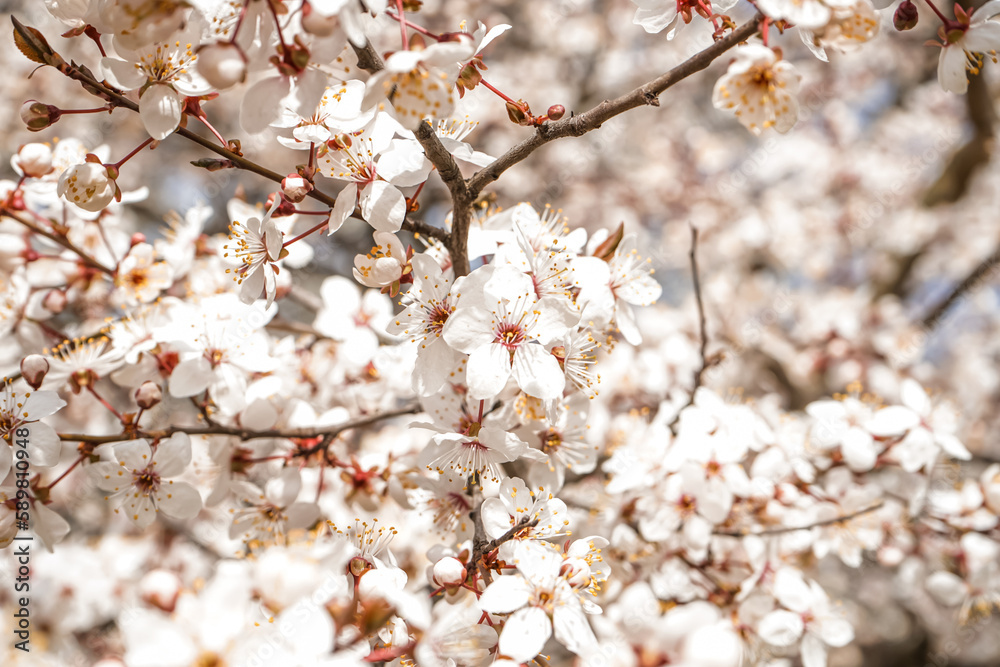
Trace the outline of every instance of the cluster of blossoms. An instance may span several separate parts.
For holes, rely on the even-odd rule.
[[[156,3],[139,0],[48,3],[71,37],[95,39],[103,55],[97,75],[66,62],[33,32],[17,33],[26,56],[69,73],[104,96],[106,112],[134,106],[149,137],[119,162],[75,139],[24,145],[10,161],[20,178],[0,183],[0,235],[4,236],[0,355],[11,367],[0,422],[0,546],[9,546],[20,529],[16,429],[29,427],[31,528],[53,554],[39,558],[38,571],[80,607],[38,610],[55,634],[84,636],[113,621],[115,639],[52,650],[128,667],[204,664],[359,665],[380,662],[435,665],[517,665],[552,657],[580,664],[725,666],[782,663],[799,655],[811,667],[854,640],[859,610],[833,602],[814,563],[892,569],[966,622],[993,610],[1000,596],[1000,463],[942,485],[941,466],[973,457],[961,441],[959,413],[908,376],[895,377],[889,401],[855,391],[786,412],[773,398],[731,401],[701,384],[710,362],[686,330],[652,307],[662,293],[637,231],[573,229],[557,210],[474,202],[461,168],[489,169],[499,162],[465,141],[476,124],[461,113],[461,96],[484,95],[482,52],[508,25],[436,35],[406,20],[405,4],[309,2]],[[240,126],[248,134],[272,130],[282,145],[308,156],[265,202],[229,201],[229,236],[209,233],[210,208],[191,207],[152,240],[131,227],[127,206],[148,194],[119,188],[119,173],[133,156],[198,120],[218,136],[225,159],[200,163],[211,170],[246,167],[239,142],[223,139],[207,119],[215,93],[241,93]],[[874,38],[880,21],[870,2],[758,2],[766,18],[762,42],[740,46],[712,98],[753,132],[789,130],[796,121],[798,74],[767,42],[767,24],[795,25],[818,57]],[[334,237],[352,217],[371,226],[372,250],[355,256],[351,278],[326,276],[311,301],[295,295],[315,250],[302,240],[323,231]],[[991,52],[991,8],[946,22],[940,81],[951,91]],[[722,34],[728,21],[705,3],[642,2],[635,21],[653,33],[704,16]],[[415,223],[419,195],[435,170],[454,194],[452,214]],[[405,38],[380,68],[365,63],[365,48],[394,20]],[[561,107],[535,117],[526,104],[503,96],[510,120],[529,127],[559,121]],[[31,130],[44,130],[66,112],[32,100],[21,111]],[[119,574],[84,584],[83,571],[113,554]],[[313,308],[293,322],[278,313],[293,297]],[[80,564],[59,572],[62,548]],[[331,180],[343,184],[335,197],[321,193]],[[95,547],[84,538],[104,530],[108,537]],[[165,548],[135,537],[153,533]]]

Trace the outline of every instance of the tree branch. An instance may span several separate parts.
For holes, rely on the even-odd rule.
[[[755,34],[763,17],[760,13],[728,35],[661,76],[613,100],[605,101],[584,113],[541,125],[531,137],[514,146],[488,166],[475,173],[468,181],[468,191],[474,200],[488,184],[496,181],[503,172],[525,159],[541,146],[556,139],[568,136],[580,136],[600,127],[606,121],[628,110],[645,105],[659,106],[658,95],[683,79],[705,68],[726,51]]]
[[[958,284],[949,295],[939,302],[923,319],[921,323],[924,328],[930,330],[936,328],[940,321],[949,309],[967,293],[975,289],[983,282],[989,279],[991,273],[995,271],[1000,260],[1000,246],[998,246],[988,258],[981,262]]]
[[[138,431],[135,438],[162,439],[177,433],[185,433],[189,435],[226,435],[238,437],[242,440],[269,438],[305,439],[323,436],[334,437],[345,431],[369,425],[381,420],[415,413],[420,411],[419,403],[410,403],[399,408],[363,416],[334,426],[322,428],[302,428],[281,430],[273,429],[257,431],[221,425],[215,425],[196,427],[172,426],[164,430]],[[59,434],[60,440],[84,442],[92,444],[101,444],[131,439],[122,434],[97,436],[81,434]]]
[[[18,215],[14,211],[0,205],[0,216],[7,216],[30,229],[35,233],[47,238],[77,255],[83,263],[92,268],[113,277],[115,274],[115,270],[106,266],[85,253],[66,237],[55,234],[39,226],[32,221]]]
[[[229,149],[199,135],[184,127],[179,127],[175,133],[232,162],[237,168],[248,171],[280,184],[285,177]],[[92,88],[100,91],[114,106],[125,108],[138,113],[138,105],[120,92],[96,80],[73,63],[65,63],[58,68],[64,75],[80,82],[90,93]],[[449,238],[446,230],[406,218],[402,226],[403,230],[424,235],[444,241]],[[318,189],[312,189],[307,196],[322,203],[332,209],[336,202],[336,198]]]
[[[868,507],[849,514],[818,522],[804,526],[788,527],[784,526],[756,531],[749,530],[737,531],[713,531],[714,535],[737,537],[758,536],[782,534],[802,530],[808,530],[813,528],[827,526],[849,521],[860,516],[876,511],[884,506],[884,501],[880,501]]]
[[[708,362],[706,358],[707,338],[707,331],[705,311],[702,297],[697,259],[698,230],[693,224],[689,223],[691,234],[691,245],[689,254],[692,276],[693,289],[697,306],[699,325],[700,345],[699,350],[701,362],[693,377],[693,385],[688,402],[679,410],[669,425],[672,431],[679,419],[682,411],[694,403],[695,393],[702,383],[702,377],[708,366]]]

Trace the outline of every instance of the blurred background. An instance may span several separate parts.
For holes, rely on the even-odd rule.
[[[936,394],[956,402],[963,414],[959,436],[976,456],[972,471],[1000,458],[1000,348],[997,274],[1000,270],[1000,177],[994,160],[995,103],[1000,67],[988,62],[965,98],[945,93],[937,82],[937,49],[923,46],[937,28],[926,11],[913,32],[895,32],[890,8],[882,12],[882,35],[861,49],[820,62],[805,48],[795,30],[771,36],[802,74],[799,122],[790,133],[754,136],[711,103],[711,90],[729,60],[725,57],[661,95],[659,108],[637,108],[584,137],[559,140],[537,151],[488,190],[504,208],[524,200],[560,209],[572,225],[593,230],[618,226],[637,233],[663,287],[663,309],[643,312],[647,331],[664,331],[644,346],[677,349],[677,366],[648,368],[637,350],[632,407],[653,407],[668,388],[687,385],[697,331],[689,265],[690,224],[702,231],[698,250],[708,326],[709,353],[717,362],[706,375],[706,384],[737,401],[773,395],[790,410],[858,383],[871,396],[895,396],[900,377],[914,377]],[[532,3],[427,0],[415,20],[435,32],[457,30],[462,20],[515,26],[486,50],[486,79],[539,114],[555,103],[579,113],[664,72],[711,43],[710,28],[698,20],[671,42],[631,24],[635,6],[627,0],[554,0]],[[834,665],[994,665],[1000,658],[1000,625],[988,619],[970,631],[914,592],[908,599],[878,567],[846,572],[830,566],[830,592],[854,595],[870,622],[857,625],[859,645],[833,654]],[[49,68],[37,72],[7,38],[1,40],[0,178],[16,178],[8,159],[22,143],[75,136],[92,148],[106,143],[117,160],[146,137],[136,114],[120,109],[107,116],[69,116],[42,134],[27,133],[17,113],[26,98],[73,109],[97,106],[80,87]],[[148,184],[150,198],[127,208],[134,229],[156,239],[167,214],[207,202],[214,210],[207,232],[221,232],[227,227],[226,202],[235,195],[257,204],[276,188],[268,181],[232,170],[210,173],[187,164],[208,153],[178,136],[133,159],[120,182],[125,190]],[[481,123],[468,139],[477,149],[496,156],[531,132],[508,121],[503,102],[480,86],[463,101],[463,110]],[[349,223],[334,236],[312,238],[316,256],[295,281],[312,288],[330,274],[349,274],[354,255],[372,244],[367,225]],[[209,102],[208,116],[226,138],[240,138],[247,156],[280,173],[292,172],[300,156],[265,138],[243,137],[236,108]],[[43,31],[57,52],[94,67],[99,55],[91,42],[58,38],[63,29],[37,0],[6,1],[2,10]],[[447,192],[432,176],[415,217],[442,226],[448,207]],[[732,13],[738,23],[752,13],[742,2]],[[305,317],[292,303],[281,314],[291,319]],[[971,281],[956,299],[948,297],[962,281]],[[340,185],[328,180],[320,188],[334,194]]]

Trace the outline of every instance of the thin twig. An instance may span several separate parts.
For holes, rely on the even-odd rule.
[[[936,328],[947,311],[968,292],[972,291],[986,281],[997,268],[1000,263],[1000,247],[997,247],[991,255],[979,264],[956,286],[949,295],[940,301],[923,319],[921,323],[924,328],[930,330]]]
[[[321,428],[310,428],[254,430],[215,424],[208,426],[173,426],[161,430],[137,431],[137,437],[148,439],[160,439],[169,437],[176,433],[185,433],[189,435],[226,435],[238,437],[243,440],[267,438],[306,439],[324,436],[334,437],[347,430],[366,426],[382,420],[420,412],[419,403],[410,403],[402,407],[364,416],[333,426]],[[121,434],[104,435],[100,436],[80,434],[59,434],[60,440],[84,442],[92,444],[103,444],[109,442],[117,442],[127,438]]]
[[[238,168],[251,172],[280,184],[285,177],[231,150],[197,134],[181,126],[175,133],[229,160]],[[119,92],[102,83],[70,64],[67,64],[59,70],[69,77],[98,90],[112,100],[115,106],[125,108],[138,113],[138,105]],[[406,218],[402,226],[403,230],[425,235],[444,241],[449,238],[446,230]],[[315,188],[306,195],[333,209],[337,198]]]
[[[803,526],[789,527],[780,527],[765,529],[758,531],[747,530],[741,531],[712,531],[715,535],[736,537],[759,536],[782,534],[826,526],[849,521],[860,516],[876,511],[884,506],[884,501],[880,501],[868,507],[849,514],[818,522]]]
[[[77,255],[83,263],[90,267],[113,277],[115,274],[115,270],[106,266],[88,255],[81,249],[71,242],[67,237],[58,235],[43,228],[33,222],[18,215],[14,211],[4,207],[0,207],[0,217],[5,216],[9,217],[42,236],[47,238]]]
[[[658,95],[675,84],[693,74],[704,69],[717,58],[739,43],[745,41],[756,33],[763,16],[758,13],[755,17],[726,36],[659,77],[613,100],[603,102],[586,112],[557,121],[541,124],[531,137],[514,146],[488,166],[475,173],[468,181],[468,187],[471,197],[476,198],[486,186],[497,180],[503,172],[526,158],[542,145],[559,138],[570,136],[580,136],[600,127],[606,121],[628,110],[643,106],[659,106]]]
[[[685,405],[679,409],[673,419],[668,426],[673,430],[680,417],[681,411],[693,404],[697,390],[701,386],[703,375],[708,366],[706,355],[707,341],[708,343],[706,319],[701,289],[697,257],[698,230],[693,224],[689,223],[691,234],[691,244],[689,255],[692,277],[693,289],[696,301],[698,313],[700,342],[699,350],[700,358],[700,364],[694,374],[690,397]]]

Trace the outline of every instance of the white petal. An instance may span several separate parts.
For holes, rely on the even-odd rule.
[[[876,436],[886,436],[899,435],[919,424],[920,419],[918,415],[908,408],[901,406],[890,406],[877,411],[865,426],[870,433]]]
[[[393,185],[384,181],[376,181],[363,188],[361,195],[361,205],[363,218],[376,230],[386,232],[398,232],[405,217],[406,209],[405,199],[401,192]]]
[[[357,203],[357,197],[358,189],[356,183],[350,183],[339,192],[329,218],[327,230],[328,235],[333,233],[340,229],[344,222],[353,212]]]
[[[177,129],[181,119],[183,102],[181,96],[167,84],[155,84],[146,89],[139,101],[139,111],[144,127],[151,137],[156,140],[163,140]]]
[[[557,607],[553,614],[553,626],[556,639],[571,651],[579,655],[584,655],[584,652],[595,647],[597,643],[596,639],[583,611],[570,605]]]
[[[496,578],[483,593],[479,600],[479,604],[482,609],[490,613],[509,613],[521,608],[531,599],[531,589],[527,583],[521,576],[511,575],[505,575]]]
[[[793,645],[801,636],[804,629],[803,622],[799,614],[784,610],[777,610],[769,613],[762,619],[758,627],[758,634],[764,641],[774,645],[784,647]]]
[[[177,519],[186,519],[191,518],[198,514],[202,506],[201,497],[196,488],[185,482],[174,482],[168,481],[163,483],[157,493],[157,501],[159,508],[164,514]]]
[[[502,391],[511,374],[511,364],[508,351],[501,345],[492,343],[475,349],[469,357],[467,369],[467,381],[470,397],[476,400],[484,400],[494,397]]]
[[[546,614],[542,609],[535,607],[528,607],[517,612],[507,620],[501,633],[498,645],[499,653],[508,656],[518,662],[525,662],[533,658],[540,653],[551,634],[552,630],[551,622]]]
[[[169,438],[160,442],[153,457],[157,472],[163,478],[176,476],[182,473],[190,462],[192,457],[190,437],[185,433],[176,433]]]
[[[539,399],[553,399],[561,396],[565,385],[565,375],[556,358],[542,345],[522,344],[514,354],[512,371],[515,379],[524,392]],[[501,345],[490,345],[499,349],[506,355],[506,351]],[[472,367],[470,359],[470,373]]]
[[[168,385],[169,393],[175,397],[182,398],[193,396],[202,392],[208,387],[213,378],[211,364],[203,357],[196,358],[184,361],[177,365],[171,374]]]

